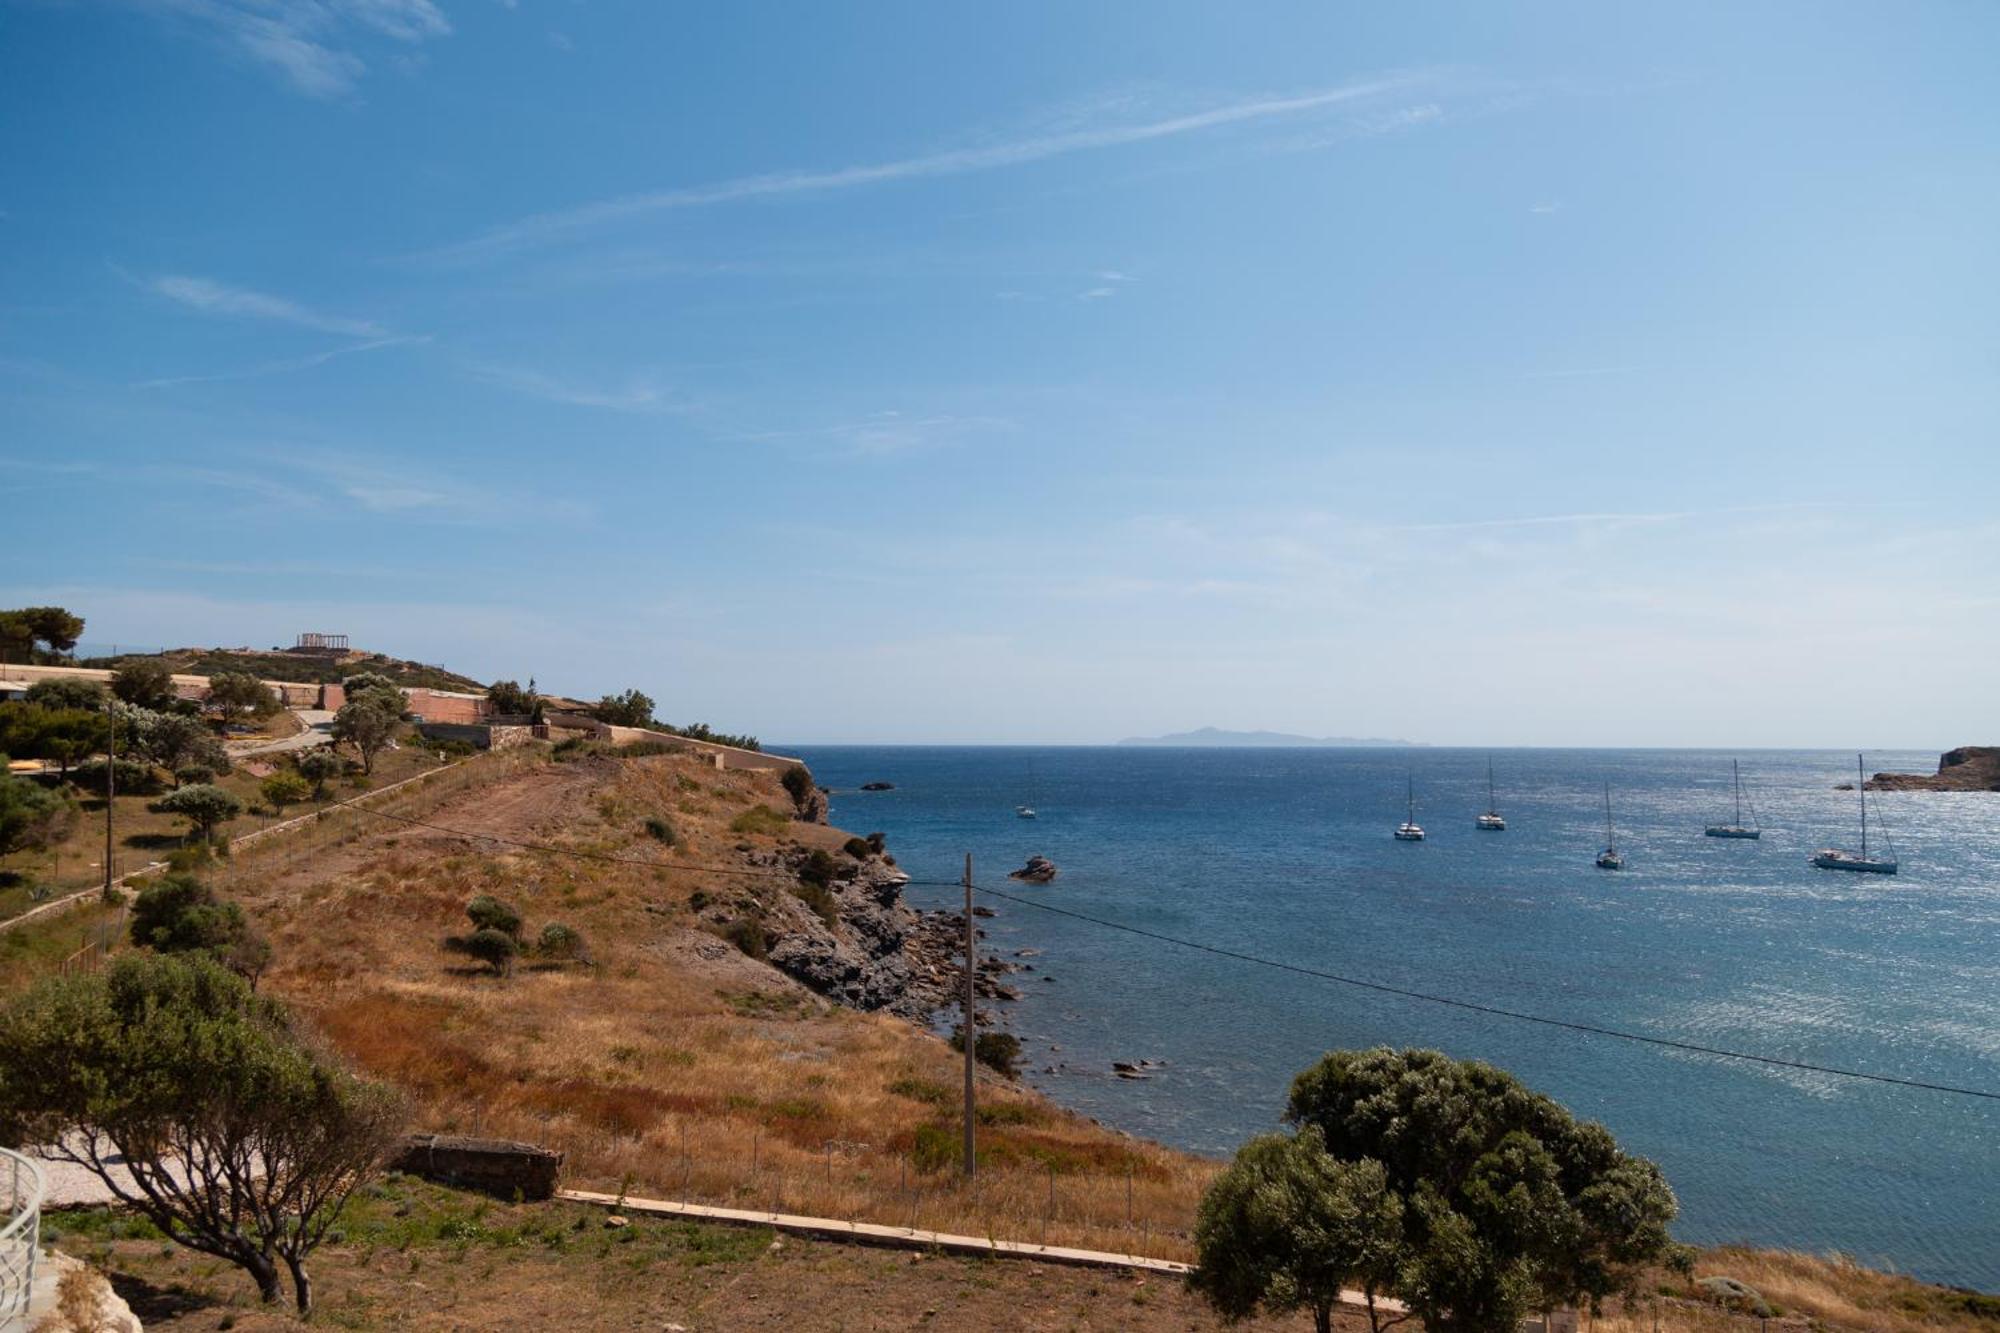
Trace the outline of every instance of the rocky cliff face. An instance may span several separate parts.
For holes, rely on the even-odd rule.
[[[1936,775],[1878,773],[1865,784],[1869,790],[1959,791],[2000,791],[2000,747],[1980,746],[1964,746],[1945,752],[1940,758]]]

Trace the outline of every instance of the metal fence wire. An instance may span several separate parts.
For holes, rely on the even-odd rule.
[[[25,1319],[33,1291],[40,1241],[40,1212],[47,1185],[39,1164],[13,1151],[0,1148],[0,1328],[11,1328]]]

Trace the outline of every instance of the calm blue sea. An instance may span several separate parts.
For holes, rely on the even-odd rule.
[[[1813,848],[1856,841],[1852,753],[1751,751],[1738,756],[1766,833],[1760,842],[1705,839],[1702,826],[1729,816],[1729,753],[1686,751],[1493,751],[1506,833],[1473,830],[1485,797],[1486,751],[803,747],[816,776],[835,789],[833,821],[853,831],[880,830],[915,877],[954,879],[970,850],[977,879],[1123,923],[1299,964],[1528,1011],[1799,1060],[2000,1090],[2000,795],[1871,794],[1903,865],[1897,878],[1822,872],[1805,864]],[[1384,1044],[1432,1046],[1506,1067],[1663,1165],[1682,1202],[1681,1238],[1837,1250],[1934,1280],[2000,1290],[2000,1103],[1705,1058],[1526,1025],[1275,972],[1004,904],[986,926],[989,950],[1042,950],[1010,1010],[1041,1089],[1105,1121],[1189,1149],[1220,1155],[1276,1123],[1290,1076],[1326,1049]],[[1627,871],[1596,871],[1607,780]],[[1019,886],[1002,877],[1034,852],[1053,857],[1063,874],[1048,887]],[[1411,773],[1428,842],[1395,843]],[[1871,753],[1869,769],[1931,770],[1934,752]],[[1113,1059],[1166,1061],[1147,1083],[1110,1077]],[[951,905],[955,891],[912,890],[917,905]],[[872,779],[896,783],[891,793],[854,791]],[[1040,811],[1032,823],[1012,814],[1024,800]]]

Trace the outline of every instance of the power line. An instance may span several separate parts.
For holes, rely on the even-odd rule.
[[[992,898],[1182,948],[1338,984],[1505,1019],[1713,1057],[1925,1091],[2000,1101],[2000,1092],[1823,1065],[1734,1050],[1535,1014],[1343,975],[1190,940],[1094,916],[976,884],[974,890]],[[777,867],[760,868],[726,867],[628,857],[524,841],[458,829],[351,804],[345,807],[398,823],[539,853],[601,862],[722,875],[767,876],[783,872]],[[961,888],[961,881],[908,879],[903,887]]]
[[[997,899],[1179,947],[1335,983],[1502,1018],[1710,1056],[1915,1089],[2000,1101],[1998,1092],[1828,1066],[1726,1049],[1524,1012],[1376,982],[1297,965],[1169,935],[1059,907],[977,884],[977,891]]]

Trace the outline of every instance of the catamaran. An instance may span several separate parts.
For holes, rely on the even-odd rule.
[[[1413,777],[1408,780],[1408,807],[1406,821],[1397,827],[1394,833],[1395,839],[1406,841],[1423,841],[1426,836],[1424,829],[1416,823],[1414,815],[1414,791]]]
[[[1595,864],[1598,868],[1608,870],[1622,870],[1624,866],[1624,858],[1616,849],[1612,823],[1608,781],[1604,790],[1604,798],[1607,836],[1605,846],[1596,857]]]
[[[1857,754],[1857,793],[1860,799],[1860,812],[1861,848],[1859,852],[1841,849],[1820,849],[1810,859],[1810,864],[1822,868],[1895,875],[1898,871],[1898,863],[1894,856],[1884,857],[1870,856],[1868,845],[1865,768],[1862,755]]]
[[[1504,831],[1506,827],[1505,818],[1498,812],[1494,797],[1494,784],[1492,763],[1489,757],[1488,770],[1489,801],[1487,811],[1477,816],[1476,829],[1487,831]]]
[[[1757,839],[1761,837],[1761,829],[1755,823],[1754,803],[1752,807],[1752,824],[1748,826],[1743,825],[1743,796],[1738,761],[1732,760],[1735,797],[1735,816],[1732,823],[1724,825],[1710,825],[1704,830],[1707,837],[1739,839]]]

